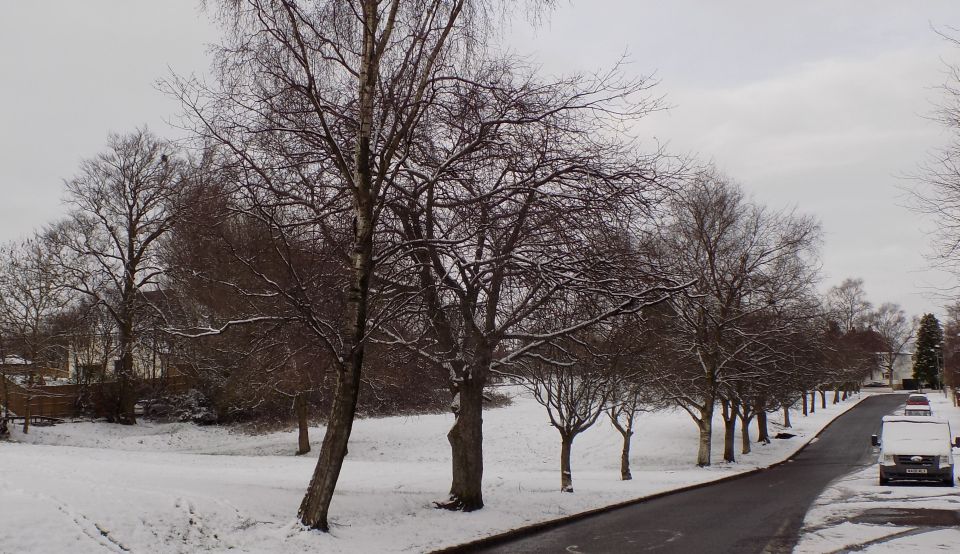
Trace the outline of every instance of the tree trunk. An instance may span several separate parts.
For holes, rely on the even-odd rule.
[[[621,456],[621,480],[631,480],[632,476],[629,459],[631,443],[632,429],[632,425],[627,427],[627,433],[622,433],[623,441]]]
[[[135,405],[138,399],[136,392],[136,380],[133,367],[133,353],[131,351],[126,353],[122,362],[123,368],[123,380],[121,384],[120,402],[121,406],[120,423],[127,425],[131,425],[136,424]]]
[[[365,140],[362,135],[358,139],[355,200],[356,218],[354,224],[354,244],[351,256],[351,285],[347,295],[346,309],[349,332],[347,343],[349,352],[344,364],[339,368],[333,402],[316,468],[298,512],[298,518],[307,527],[327,531],[329,508],[344,460],[348,452],[348,443],[356,411],[362,372],[366,331],[370,280],[374,270],[373,253],[373,213],[370,190],[371,177],[369,163],[369,135]],[[364,49],[372,46],[365,44]]]
[[[816,391],[815,389],[810,392],[810,406],[809,406],[811,414],[816,412]]]
[[[737,420],[736,417],[732,417],[728,421],[724,421],[724,428],[725,432],[724,441],[724,461],[729,462],[735,462],[735,446],[736,424]]]
[[[135,409],[136,399],[136,392],[134,388],[133,350],[134,334],[133,324],[130,314],[132,310],[128,307],[124,307],[125,321],[120,322],[119,337],[119,347],[121,355],[119,362],[115,367],[115,375],[117,379],[117,389],[116,410],[114,414],[116,422],[126,425],[132,425],[136,423]],[[129,303],[124,301],[124,305]]]
[[[359,390],[360,369],[362,362],[362,356],[352,356],[351,364],[339,371],[333,402],[317,465],[298,513],[298,517],[305,526],[324,531],[329,531],[328,520],[329,507],[344,460],[347,454],[348,441],[352,428]]]
[[[759,410],[756,415],[758,423],[758,442],[762,442],[764,444],[768,444],[772,441],[770,441],[767,423],[767,413],[763,410]]]
[[[9,419],[10,413],[9,405],[10,403],[9,391],[7,377],[5,373],[0,373],[0,382],[2,382],[3,389],[4,411],[4,417]]]
[[[739,410],[736,403],[725,400],[721,401],[722,407],[722,415],[724,422],[724,461],[729,462],[735,462],[735,448],[736,428],[737,418]]]
[[[821,408],[826,410],[827,406],[826,391],[820,388],[819,392],[821,400]]]
[[[118,367],[115,367],[115,376],[117,380],[117,410],[115,414],[117,422],[127,425],[132,425],[136,423],[135,411],[136,395],[134,387],[133,349],[135,340],[134,317],[135,313],[134,307],[138,294],[135,279],[138,264],[134,261],[135,257],[134,253],[135,249],[134,238],[128,234],[127,238],[123,282],[121,293],[120,313],[117,319],[120,357]]]
[[[458,396],[459,406],[455,408],[455,423],[446,436],[451,446],[452,460],[452,482],[448,501],[437,506],[442,508],[465,511],[473,511],[483,507],[482,490],[483,459],[482,442],[482,397],[483,384],[471,379],[466,379],[460,384]]]
[[[22,432],[27,435],[29,431],[29,426],[31,415],[31,403],[32,397],[28,395],[25,398],[26,402],[25,403],[24,424],[23,422]]]
[[[842,401],[846,401],[848,399],[849,395],[848,388],[844,386],[841,399]]]
[[[294,406],[298,423],[298,429],[299,433],[298,440],[298,448],[297,455],[302,455],[310,452],[311,448],[309,438],[309,426],[306,393],[301,391],[295,395]]]
[[[790,406],[785,405],[783,408],[783,424],[785,428],[792,428],[790,417]]]
[[[621,480],[631,480],[632,476],[629,459],[634,418],[636,412],[631,408],[620,411],[613,409],[607,412],[614,427],[622,436],[621,463]],[[616,417],[620,414],[626,414],[626,419],[625,424],[621,425]]]
[[[751,444],[749,426],[753,417],[752,415],[745,416],[741,413],[741,453],[745,455],[751,453]]]
[[[714,407],[712,401],[704,406],[700,411],[700,417],[697,421],[699,432],[699,444],[697,460],[697,465],[701,467],[710,466],[711,462],[712,421]]]
[[[573,492],[571,465],[570,461],[571,455],[572,444],[574,436],[569,436],[561,434],[561,492]]]
[[[840,388],[838,387],[834,389],[834,394],[832,403],[837,405],[840,401]]]
[[[803,416],[808,416],[809,412],[808,411],[808,407],[806,391],[803,391],[801,395],[802,401],[802,410]]]

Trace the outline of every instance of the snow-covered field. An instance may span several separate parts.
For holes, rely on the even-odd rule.
[[[467,514],[433,509],[431,501],[443,499],[450,480],[449,451],[445,435],[453,419],[449,414],[360,420],[355,423],[348,457],[332,507],[331,534],[305,530],[296,524],[296,511],[315,464],[315,456],[295,457],[296,435],[294,431],[252,436],[222,427],[145,423],[130,428],[92,421],[32,428],[28,436],[14,431],[14,442],[0,443],[0,552],[151,552],[237,551],[242,552],[419,552],[449,546],[546,520],[767,466],[789,457],[835,417],[855,404],[858,397],[809,416],[793,415],[795,438],[754,446],[754,452],[734,464],[716,463],[712,468],[695,468],[696,429],[686,412],[663,412],[641,416],[632,446],[633,481],[619,481],[620,435],[604,420],[574,442],[573,471],[575,493],[559,493],[559,436],[548,424],[543,408],[521,393],[510,406],[485,412],[485,509]],[[715,435],[713,460],[722,460],[722,431]],[[316,450],[323,428],[312,428],[311,434]],[[771,417],[771,433],[779,431],[778,416]]]
[[[848,475],[836,481],[820,496],[806,516],[800,541],[794,553],[862,552],[873,553],[895,552],[899,553],[960,552],[960,529],[955,522],[960,513],[960,495],[957,488],[949,488],[930,485],[907,485],[879,486],[878,481],[878,465],[874,465]],[[930,521],[941,525],[899,525],[889,521],[891,512],[886,510],[945,510],[953,514],[954,522],[949,521],[950,514],[932,513],[933,517],[948,516],[944,522]],[[960,435],[960,409],[956,408],[940,393],[930,391],[928,395],[935,416],[948,418],[954,435]],[[955,458],[960,459],[955,449]]]

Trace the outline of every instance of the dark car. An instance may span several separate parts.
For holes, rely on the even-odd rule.
[[[929,400],[926,395],[922,394],[910,394],[906,401],[906,405],[909,406],[919,405],[924,406],[929,406],[930,404]]]

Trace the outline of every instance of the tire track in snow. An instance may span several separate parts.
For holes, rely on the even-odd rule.
[[[97,544],[112,552],[130,552],[131,550],[118,540],[111,536],[110,531],[99,523],[72,508],[69,504],[49,494],[37,492],[30,492],[20,489],[15,491],[52,504],[62,513],[70,519],[78,530]]]

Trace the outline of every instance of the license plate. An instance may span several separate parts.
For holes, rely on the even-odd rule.
[[[929,471],[926,469],[906,469],[906,473],[911,474],[925,474]]]

